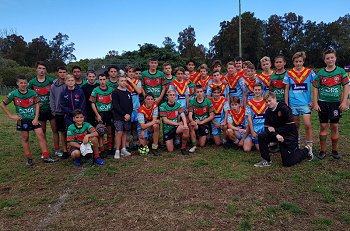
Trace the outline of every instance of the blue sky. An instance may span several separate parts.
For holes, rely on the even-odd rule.
[[[78,59],[104,57],[109,50],[125,51],[138,50],[138,44],[150,43],[161,46],[165,36],[171,37],[173,41],[177,43],[178,33],[190,25],[195,28],[197,42],[207,47],[213,36],[218,34],[220,21],[231,20],[238,12],[238,0],[221,0],[217,1],[207,0],[104,0],[98,1],[66,0],[0,0],[0,30],[7,29],[15,29],[18,35],[22,35],[27,42],[42,35],[50,41],[59,31],[70,36],[70,41],[75,43],[75,54]],[[248,11],[253,12],[258,19],[267,20],[272,14],[283,15],[289,12],[293,12],[304,17],[304,21],[331,22],[350,12],[349,5],[349,0],[288,0],[284,1],[272,0],[241,0],[242,6],[242,12]]]

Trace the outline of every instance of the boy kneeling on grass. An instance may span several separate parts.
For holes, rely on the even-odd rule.
[[[16,83],[19,88],[9,93],[7,97],[4,98],[0,105],[3,111],[12,119],[17,121],[17,131],[21,131],[21,140],[24,153],[27,158],[26,164],[31,167],[33,164],[32,156],[30,152],[29,141],[29,131],[34,130],[38,140],[42,154],[44,163],[49,163],[58,161],[58,159],[51,158],[48,152],[46,140],[42,129],[41,125],[38,120],[40,107],[39,103],[40,99],[34,90],[27,89],[28,83],[26,76],[19,76]],[[16,114],[11,114],[5,106],[9,104],[13,101],[16,109]]]
[[[98,134],[93,126],[89,122],[84,122],[84,118],[83,111],[79,109],[75,109],[72,114],[74,123],[69,126],[67,130],[67,142],[68,150],[70,154],[73,159],[73,163],[76,167],[81,165],[81,153],[80,149],[81,145],[84,145],[90,142],[92,145],[93,154],[94,162],[99,165],[103,165],[106,163],[99,157],[98,142]]]

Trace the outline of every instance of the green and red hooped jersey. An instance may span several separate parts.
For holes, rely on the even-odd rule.
[[[207,98],[204,98],[203,102],[200,103],[196,100],[198,99],[196,98],[191,101],[190,100],[189,111],[193,113],[192,119],[195,120],[203,121],[204,120],[210,116],[210,113],[214,113],[214,110],[212,102]]]
[[[161,104],[159,108],[160,112],[160,117],[165,117],[174,122],[178,122],[179,120],[180,115],[184,112],[184,108],[182,107],[180,103],[177,102],[173,105],[172,106],[167,103],[169,102],[163,102],[165,103]],[[174,127],[173,125],[165,124],[163,120],[163,127],[164,133],[166,133],[172,130]]]
[[[75,123],[71,124],[67,129],[67,143],[71,142],[75,142],[80,144],[83,143],[84,137],[88,134],[90,134],[96,131],[94,127],[89,123],[84,121],[81,127],[76,126]]]
[[[43,113],[52,111],[51,110],[50,107],[50,101],[49,103],[51,85],[53,84],[54,78],[47,76],[46,76],[44,81],[43,82],[39,82],[37,78],[31,79],[28,83],[28,89],[34,90],[37,94],[40,99],[40,112],[44,112]]]
[[[36,93],[36,92],[30,89],[27,89],[27,92],[24,94],[22,93],[17,89],[8,94],[3,100],[3,102],[6,106],[12,102],[14,103],[17,115],[19,115],[20,116],[22,120],[33,120],[35,117],[35,104],[39,103],[40,99]]]
[[[164,78],[164,73],[160,71],[158,71],[154,74],[150,74],[148,70],[142,72],[141,79],[144,89],[146,93],[153,93],[155,98],[156,98],[160,97],[162,90],[162,85]]]
[[[285,85],[287,84],[283,83],[283,81],[284,77],[287,71],[284,72],[280,74],[277,74],[275,73],[271,75],[270,80],[270,85],[269,89],[270,91],[275,93],[276,97],[279,102],[284,102],[285,90]]]
[[[89,99],[90,102],[95,103],[96,107],[98,112],[109,111],[113,110],[112,109],[112,96],[113,88],[107,86],[107,89],[101,89],[101,87],[99,86],[95,88],[94,88]]]
[[[347,74],[343,68],[337,67],[332,71],[326,71],[325,68],[320,70],[317,74],[316,78],[313,82],[313,86],[319,90],[319,99],[320,101],[331,102],[340,102],[341,100],[342,90],[342,86],[343,86],[349,83],[349,79]]]

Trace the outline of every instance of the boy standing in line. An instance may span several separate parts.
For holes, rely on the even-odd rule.
[[[263,85],[263,95],[269,90],[270,84],[270,78],[273,73],[274,73],[271,69],[271,61],[270,57],[264,56],[264,57],[260,59],[260,63],[262,68],[262,73],[258,75],[258,77]]]
[[[91,94],[95,88],[99,86],[99,84],[97,81],[95,71],[91,70],[90,69],[87,73],[87,83],[81,87],[84,93],[85,99],[90,99]],[[91,106],[91,103],[87,103],[86,106],[86,121],[95,127],[97,124],[96,117],[95,119],[95,114]]]
[[[339,137],[339,120],[341,116],[341,112],[345,110],[347,106],[347,101],[349,89],[348,81],[349,82],[347,74],[343,68],[336,66],[336,51],[331,49],[324,51],[323,57],[326,67],[318,72],[315,81],[313,82],[314,90],[313,98],[314,104],[313,103],[314,109],[318,112],[320,124],[320,131],[319,135],[320,143],[320,151],[318,155],[315,156],[322,160],[326,154],[326,147],[327,131],[330,126],[331,132],[331,137],[332,149],[331,156],[335,159],[340,159],[341,157],[337,150],[337,146]]]
[[[53,135],[54,150],[54,154],[58,156],[62,156],[62,152],[59,147],[59,135],[57,129],[55,118],[52,114],[50,106],[50,94],[51,86],[53,82],[53,78],[46,75],[47,73],[47,67],[45,63],[39,60],[36,64],[36,73],[37,73],[36,77],[28,82],[28,89],[32,89],[36,92],[40,99],[39,106],[40,104],[39,117],[39,121],[42,127],[46,141],[47,143],[46,130],[47,121],[49,121]]]
[[[142,79],[142,84],[146,93],[150,92],[154,94],[156,104],[159,105],[163,97],[164,97],[165,91],[162,91],[162,84],[164,80],[164,73],[160,71],[157,70],[158,64],[158,60],[155,58],[150,58],[149,61],[149,69],[145,71],[142,72],[141,81]]]
[[[75,80],[75,84],[80,87],[81,87],[85,84],[86,84],[87,81],[85,79],[83,80],[81,76],[81,67],[77,66],[73,66],[72,69],[72,74]]]
[[[127,80],[125,76],[120,76],[118,79],[118,85],[119,85],[117,89],[113,91],[112,96],[112,109],[114,121],[115,131],[116,129],[115,139],[116,149],[114,158],[119,160],[121,155],[125,156],[129,156],[132,154],[126,150],[126,145],[127,133],[131,128],[131,116],[133,109],[132,99],[131,94],[126,88]]]
[[[232,61],[231,61],[227,63],[227,72],[226,76],[227,82],[229,89],[229,96],[231,97],[235,97],[235,96],[239,97],[241,103],[242,101],[243,103],[242,99],[243,95],[242,88],[240,84],[240,79],[244,76],[239,76],[241,75],[235,73],[235,63]]]
[[[108,67],[108,79],[107,86],[112,88],[113,90],[117,89],[118,85],[118,70],[117,66],[113,65],[112,65]]]
[[[29,131],[35,130],[34,131],[38,139],[44,162],[49,163],[55,162],[59,159],[54,159],[50,157],[47,147],[46,140],[42,129],[40,124],[38,120],[39,116],[39,104],[40,100],[37,94],[33,90],[27,89],[28,82],[25,76],[19,76],[16,83],[19,88],[9,93],[7,97],[4,98],[0,106],[5,113],[12,119],[17,121],[17,131],[21,131],[21,140],[24,153],[27,159],[26,165],[32,166],[33,164],[32,156],[30,152],[29,141]],[[10,113],[6,107],[9,104],[13,101],[16,109],[16,114],[14,115]]]
[[[271,92],[275,93],[278,102],[284,102],[285,89],[285,85],[283,82],[284,77],[286,73],[285,67],[286,63],[285,57],[283,55],[279,55],[277,56],[276,56],[274,60],[276,61],[274,63],[276,70],[271,76],[270,79],[270,88],[269,88]]]
[[[291,107],[295,122],[299,132],[300,123],[299,116],[302,115],[306,136],[306,145],[312,147],[313,141],[312,137],[311,118],[311,91],[312,83],[315,79],[316,75],[311,68],[306,68],[303,66],[306,58],[305,52],[296,52],[292,57],[294,68],[287,72],[282,83],[286,84],[285,89],[285,103]]]
[[[188,72],[189,70],[189,77],[190,81],[194,83],[194,85],[195,83],[196,85],[200,78],[200,73],[195,71],[195,61],[193,60],[188,60],[186,63],[186,68]]]
[[[67,71],[66,67],[58,67],[58,78],[54,80],[50,90],[50,105],[51,111],[55,119],[57,130],[59,132],[60,136],[60,140],[63,147],[63,153],[61,157],[63,159],[65,159],[69,157],[67,150],[66,137],[66,129],[64,116],[64,112],[62,111],[61,104],[61,99],[60,97],[62,93],[65,89],[66,88],[65,81],[65,80],[67,76]]]
[[[112,132],[112,124],[113,126],[112,117],[113,117],[112,112],[112,96],[113,88],[107,86],[107,77],[103,74],[99,74],[98,79],[100,85],[93,90],[89,99],[91,103],[91,107],[94,112],[96,117],[97,123],[103,123],[107,128],[107,146],[108,150],[105,152],[104,141],[103,135],[98,138],[99,142],[99,147],[101,154],[102,159],[107,156],[107,153],[112,155],[112,145],[113,141]]]

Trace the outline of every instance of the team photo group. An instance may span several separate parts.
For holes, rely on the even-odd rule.
[[[286,70],[286,58],[282,55],[272,58],[265,56],[260,59],[261,74],[257,72],[256,66],[251,62],[238,57],[224,65],[220,60],[215,60],[211,66],[188,60],[185,67],[172,67],[171,63],[166,62],[159,68],[157,58],[148,59],[149,68],[145,71],[129,64],[123,69],[111,64],[105,72],[98,74],[91,70],[86,71],[86,77],[82,78],[82,69],[78,66],[74,66],[69,74],[66,67],[58,67],[57,78],[48,76],[45,62],[39,60],[36,64],[36,76],[29,81],[25,75],[17,76],[17,89],[9,93],[1,103],[2,110],[17,123],[16,128],[20,133],[21,142],[28,167],[33,165],[33,158],[29,143],[29,132],[34,131],[40,148],[43,162],[52,163],[62,159],[71,159],[75,166],[81,166],[85,160],[91,160],[94,164],[103,165],[113,159],[125,158],[133,154],[158,156],[163,153],[174,152],[184,155],[196,153],[200,148],[208,145],[219,146],[233,153],[239,149],[248,152],[255,150],[259,151],[262,159],[253,165],[258,168],[271,166],[270,152],[280,152],[283,166],[291,166],[305,160],[311,160],[315,157],[323,160],[328,154],[335,159],[340,159],[341,155],[337,150],[339,135],[339,122],[342,112],[348,108],[349,78],[344,69],[336,65],[336,50],[328,49],[322,54],[325,66],[316,72],[310,68],[304,67],[306,56],[305,52],[296,52],[291,58],[292,64],[290,70]],[[313,149],[313,133],[311,125],[311,113],[318,113],[319,123],[319,150]],[[52,129],[52,143],[47,140],[47,125]],[[6,106],[13,102],[16,112],[12,113]],[[329,137],[331,150],[327,150],[327,138]]]

